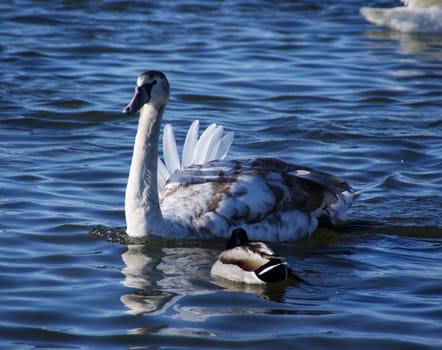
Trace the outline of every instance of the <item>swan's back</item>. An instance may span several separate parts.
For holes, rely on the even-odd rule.
[[[253,240],[265,240],[269,241],[292,240],[308,237],[316,228],[318,216],[325,215],[334,220],[343,217],[357,195],[346,181],[316,170],[287,163],[277,159],[258,158],[253,160],[231,161],[213,161],[203,165],[197,165],[175,172],[170,178],[160,195],[160,203],[163,217],[178,226],[187,226],[192,233],[199,235],[228,237],[232,228],[241,226],[247,230]],[[183,236],[189,235],[189,231],[184,231]]]

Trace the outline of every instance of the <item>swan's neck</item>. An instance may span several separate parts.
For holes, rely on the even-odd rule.
[[[126,190],[125,205],[125,210],[127,226],[127,233],[131,236],[144,236],[150,233],[163,233],[163,220],[159,203],[157,180],[158,145],[160,128],[164,106],[159,107],[147,104],[141,108],[139,122],[136,136],[128,181]]]

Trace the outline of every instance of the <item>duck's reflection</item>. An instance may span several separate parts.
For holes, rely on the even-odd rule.
[[[253,284],[239,283],[231,281],[226,279],[216,277],[211,281],[215,284],[220,287],[225,291],[237,292],[241,292],[254,294],[263,299],[271,300],[277,302],[283,302],[287,285],[285,282],[270,284]]]

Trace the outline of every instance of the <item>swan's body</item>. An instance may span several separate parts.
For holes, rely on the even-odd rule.
[[[360,11],[363,17],[368,21],[377,25],[384,26],[391,29],[403,32],[416,33],[442,33],[442,0],[401,0],[406,5],[387,9],[385,8],[377,8],[363,7]]]
[[[126,193],[125,206],[128,236],[142,236],[153,234],[173,238],[228,237],[233,229],[240,226],[245,228],[253,239],[272,241],[283,240],[293,240],[307,237],[316,229],[318,217],[325,215],[333,221],[344,216],[346,211],[358,195],[344,180],[312,169],[289,164],[277,159],[262,158],[247,160],[216,160],[190,166],[177,167],[164,186],[159,192],[158,171],[158,142],[162,115],[169,96],[169,86],[165,76],[162,72],[151,71],[141,74],[138,80],[135,94],[123,113],[133,113],[140,109],[140,116]],[[212,159],[222,158],[228,147],[220,146],[225,151],[213,152]],[[206,149],[211,149],[212,145],[206,145]]]
[[[250,241],[245,230],[238,228],[233,230],[230,238],[227,243],[226,248],[219,256],[217,260],[211,268],[211,275],[215,277],[221,277],[236,282],[252,284],[259,284],[281,282],[286,281],[289,276],[298,280],[301,280],[294,275],[283,257],[277,256],[271,248],[263,242],[255,241]]]

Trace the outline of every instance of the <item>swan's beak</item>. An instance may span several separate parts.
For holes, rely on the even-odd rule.
[[[134,95],[128,105],[123,109],[122,113],[125,114],[131,114],[135,113],[139,110],[140,110],[143,105],[147,102],[143,92],[144,89],[138,88],[136,88]]]

